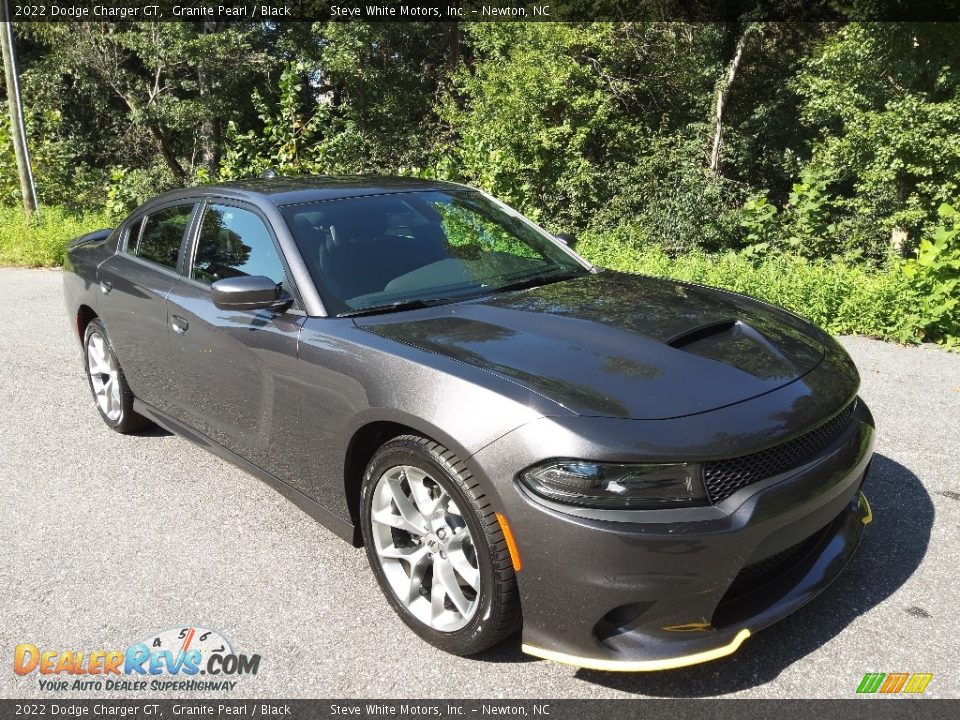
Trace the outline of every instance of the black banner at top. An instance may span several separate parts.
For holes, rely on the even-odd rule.
[[[11,20],[18,22],[76,21],[101,22],[185,21],[190,22],[322,22],[326,21],[413,22],[672,21],[712,22],[763,21],[811,22],[840,21],[960,21],[960,0],[540,0],[536,2],[513,0],[225,0],[218,1],[190,0],[7,0]]]

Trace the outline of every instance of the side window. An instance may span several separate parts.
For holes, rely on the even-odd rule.
[[[156,211],[132,227],[128,242],[128,252],[139,257],[172,269],[176,268],[179,251],[184,234],[193,214],[194,204],[175,206]],[[134,249],[132,244],[135,238],[136,229],[142,224],[139,241]]]
[[[211,283],[220,279],[247,275],[268,277],[279,284],[284,281],[284,270],[274,243],[262,219],[254,213],[240,208],[220,205],[212,205],[206,210],[201,227],[191,276],[200,282]]]

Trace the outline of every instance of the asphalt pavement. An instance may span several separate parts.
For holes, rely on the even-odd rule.
[[[122,649],[167,628],[195,626],[220,630],[238,652],[262,656],[258,674],[244,677],[227,697],[559,698],[736,696],[773,698],[852,697],[865,672],[933,672],[927,696],[960,698],[960,457],[960,356],[934,347],[903,347],[861,338],[842,338],[862,374],[862,394],[874,412],[878,428],[877,456],[866,489],[876,517],[850,567],[822,596],[788,619],[748,639],[735,656],[681,670],[644,674],[609,674],[581,670],[523,656],[517,638],[501,648],[470,660],[446,655],[416,638],[390,610],[367,566],[363,551],[348,546],[260,481],[181,438],[159,431],[137,436],[119,436],[100,423],[82,371],[78,343],[65,315],[58,271],[2,269],[0,277],[0,698],[91,696],[87,693],[41,691],[36,672],[20,678],[11,670],[15,646],[23,642],[58,650]],[[142,695],[97,691],[95,697]],[[208,698],[219,693],[193,692],[187,697]]]

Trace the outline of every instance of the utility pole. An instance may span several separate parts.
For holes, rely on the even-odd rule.
[[[16,66],[12,27],[7,0],[0,0],[0,46],[4,68],[11,129],[11,136],[14,148],[24,209],[29,221],[37,211],[36,193],[27,143],[18,77]]]

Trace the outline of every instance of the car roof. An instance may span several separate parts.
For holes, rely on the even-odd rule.
[[[150,203],[189,197],[217,195],[257,201],[266,201],[278,206],[362,196],[406,192],[437,190],[447,191],[469,189],[465,186],[450,182],[391,176],[320,176],[278,177],[260,178],[231,181],[176,190],[160,195]]]

